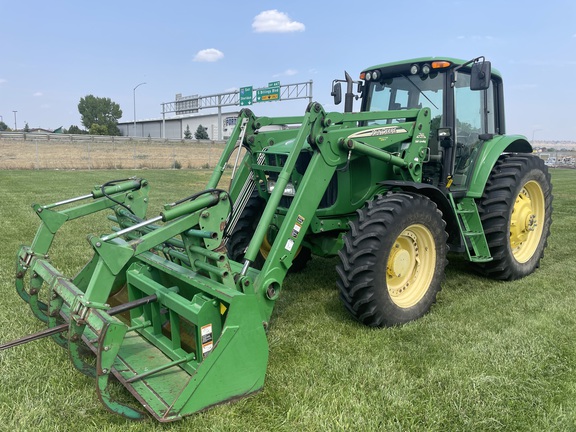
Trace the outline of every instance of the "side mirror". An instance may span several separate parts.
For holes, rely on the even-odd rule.
[[[337,83],[333,83],[331,95],[333,96],[335,105],[339,105],[341,103],[342,99],[342,94],[341,83],[339,82],[335,82]]]
[[[474,91],[479,90],[484,90],[488,89],[490,85],[491,71],[491,63],[488,61],[474,62],[471,68],[470,89]]]

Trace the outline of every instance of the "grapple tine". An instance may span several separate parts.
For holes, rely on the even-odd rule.
[[[96,367],[96,388],[99,399],[106,408],[112,412],[119,414],[132,420],[143,420],[145,416],[144,412],[135,409],[129,406],[114,400],[111,396],[108,387],[110,378],[116,357],[119,351],[126,333],[126,328],[123,324],[107,323],[103,326],[98,339],[98,343]]]
[[[69,329],[69,324],[65,323],[60,325],[37,332],[12,341],[0,345],[0,351],[15,347],[27,343],[47,337],[59,334]],[[119,305],[108,310],[108,314],[112,316],[122,313],[157,300],[157,295],[151,295],[142,298],[135,301]]]
[[[56,327],[46,329],[18,339],[0,345],[0,351],[11,348],[30,342],[37,340],[63,332],[68,329],[68,324],[63,324]]]

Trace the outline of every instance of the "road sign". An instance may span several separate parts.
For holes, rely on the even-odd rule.
[[[258,89],[256,91],[256,102],[271,101],[276,101],[280,100],[280,87],[268,87],[270,88]]]
[[[253,87],[251,86],[247,86],[249,87],[244,87],[240,88],[240,92],[239,105],[242,106],[252,105],[253,101]]]
[[[275,81],[273,82],[269,82],[268,87],[271,88],[276,87],[280,87],[280,81]]]

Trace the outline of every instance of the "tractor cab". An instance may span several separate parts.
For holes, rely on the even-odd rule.
[[[360,75],[358,90],[361,96],[361,111],[394,111],[429,108],[431,113],[431,125],[423,181],[441,187],[451,187],[451,191],[466,190],[471,170],[484,143],[492,138],[505,133],[502,80],[500,74],[491,69],[489,62],[480,57],[470,61],[447,58],[423,58],[379,65],[365,69]],[[366,125],[398,122],[403,119],[370,121]],[[339,82],[334,82],[333,96],[339,93]]]

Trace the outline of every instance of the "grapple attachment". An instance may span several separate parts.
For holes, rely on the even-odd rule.
[[[69,351],[72,362],[79,371],[95,379],[98,396],[107,409],[133,419],[143,418],[143,412],[112,399],[109,389],[110,376],[114,377],[134,395],[144,408],[160,421],[169,421],[257,391],[263,387],[268,355],[268,346],[263,322],[265,317],[251,282],[258,271],[250,269],[244,276],[239,276],[241,265],[229,260],[222,245],[224,228],[231,206],[229,195],[220,189],[211,189],[165,207],[160,216],[144,220],[149,186],[145,180],[136,178],[111,182],[96,188],[90,194],[49,205],[33,205],[42,222],[31,246],[23,246],[18,253],[16,283],[17,292],[30,306],[35,316],[48,325],[48,329],[18,341],[3,345],[2,349],[49,335]],[[88,240],[94,251],[93,259],[72,279],[65,277],[50,261],[48,253],[57,232],[67,221],[112,208],[115,214],[109,218],[119,224],[115,232],[102,236],[90,236]],[[86,346],[96,355],[96,364],[85,359]]]

